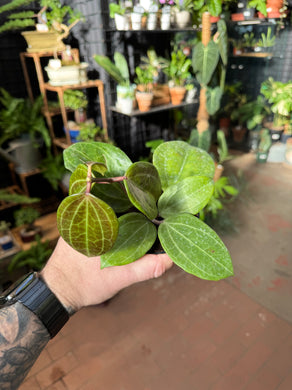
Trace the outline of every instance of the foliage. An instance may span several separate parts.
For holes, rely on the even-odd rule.
[[[268,129],[263,128],[260,132],[260,140],[258,148],[258,152],[264,153],[268,153],[269,150],[272,145],[272,140],[271,135]]]
[[[105,137],[105,130],[98,126],[93,122],[87,121],[88,122],[80,123],[79,127],[80,129],[79,135],[77,136],[77,140],[85,142],[90,141],[99,141],[112,143],[112,141],[110,140],[106,140]]]
[[[37,202],[41,199],[38,198],[35,198],[29,197],[25,195],[13,193],[11,193],[8,191],[4,189],[1,189],[0,192],[0,200],[5,202],[17,204],[29,204]]]
[[[226,69],[228,61],[228,43],[226,23],[222,20],[219,20],[217,24],[218,28],[218,32],[214,36],[212,40],[211,39],[206,47],[201,41],[197,43],[193,51],[192,64],[197,79],[202,88],[206,88],[207,104],[207,110],[210,115],[214,115],[219,109],[221,100],[224,90],[226,73]],[[216,82],[213,81],[214,77],[219,77]]]
[[[260,12],[265,16],[267,16],[266,1],[267,0],[249,0],[248,3],[248,7],[250,8],[254,8]]]
[[[271,105],[271,109],[274,114],[274,121],[276,125],[280,125],[287,124],[291,126],[292,102],[292,81],[288,81],[287,83],[276,81],[270,76],[267,80],[262,83],[260,91]]]
[[[115,14],[124,15],[126,10],[127,9],[121,6],[120,1],[118,4],[114,3],[110,3],[109,6],[110,13],[110,17],[113,18],[115,17]]]
[[[261,38],[257,43],[258,46],[263,47],[265,48],[274,46],[275,44],[275,39],[276,39],[275,35],[271,36],[272,32],[271,27],[268,27],[267,32],[267,34],[261,33]]]
[[[180,11],[186,10],[187,11],[192,11],[194,4],[193,0],[175,0],[174,2],[174,6]]]
[[[171,53],[171,58],[168,62],[166,67],[162,70],[167,76],[170,82],[171,82],[176,86],[182,86],[185,84],[187,77],[188,79],[191,75],[189,71],[192,63],[190,59],[184,54],[182,50],[174,48],[174,49]]]
[[[63,178],[65,174],[67,171],[64,166],[63,162],[63,158],[62,154],[57,154],[59,155],[53,156],[50,152],[42,161],[39,167],[41,170],[43,176],[51,185],[54,190],[57,190],[60,182]]]
[[[11,225],[11,223],[3,220],[1,220],[0,223],[0,234],[6,234],[8,232]]]
[[[72,172],[68,197],[63,200],[57,211],[57,223],[60,234],[66,242],[78,251],[88,256],[101,255],[101,266],[123,265],[134,261],[142,256],[151,248],[158,237],[161,246],[174,262],[184,270],[201,278],[211,280],[219,280],[233,274],[231,259],[227,249],[214,231],[196,216],[207,204],[213,193],[214,162],[206,152],[183,141],[172,141],[163,143],[155,149],[152,162],[133,162],[118,147],[103,143],[75,143],[64,151],[64,160],[66,168]]]
[[[190,134],[190,139],[189,137],[188,143],[193,146],[198,147],[206,151],[207,152],[209,151],[211,144],[211,132],[208,128],[208,130],[201,133],[199,133],[197,129],[193,129]]]
[[[59,0],[38,0],[38,8],[42,9],[37,13],[31,11],[15,12],[8,14],[8,20],[0,28],[0,33],[5,31],[21,29],[31,26],[35,26],[35,19],[37,18],[42,19],[45,24],[52,30],[62,33],[65,28],[69,30],[79,21],[83,19],[83,15],[78,11],[74,11],[69,5],[62,5]],[[11,2],[0,7],[0,13],[15,11],[18,8],[30,5],[34,6],[35,0],[12,0]],[[67,27],[64,23],[68,22],[69,26]]]
[[[14,212],[15,224],[16,226],[20,226],[24,225],[27,227],[27,231],[28,230],[33,227],[36,220],[40,215],[39,211],[34,208],[30,207],[24,207],[17,210]]]
[[[231,117],[234,110],[238,109],[240,107],[247,102],[248,98],[246,94],[242,92],[242,85],[241,81],[233,84],[226,84],[224,88],[224,92],[222,98],[222,105],[220,109],[219,114],[224,117],[227,116],[227,117]]]
[[[238,120],[242,123],[245,123],[248,129],[251,130],[255,129],[257,126],[262,125],[265,118],[271,114],[271,110],[264,97],[260,95],[258,95],[256,100],[248,102],[240,106],[233,111],[232,118],[234,120]]]
[[[213,16],[219,16],[222,12],[222,8],[223,0],[201,0],[197,1],[193,1],[193,8],[198,14],[200,19],[204,12],[208,12]]]
[[[142,56],[141,58],[141,62],[140,67],[143,69],[147,68],[152,72],[152,76],[154,81],[157,81],[160,71],[165,68],[168,64],[168,61],[164,58],[160,56],[157,56],[156,52],[153,48],[148,50],[147,51],[147,56]]]
[[[42,242],[38,235],[36,238],[36,243],[31,245],[28,250],[18,252],[12,259],[8,267],[8,271],[11,272],[18,268],[24,267],[28,267],[33,270],[37,271],[41,270],[46,263],[52,252],[49,241]]]
[[[256,46],[257,42],[257,41],[253,32],[247,33],[249,32],[247,32],[243,34],[243,47],[250,48],[254,48]]]
[[[93,57],[97,64],[101,66],[119,85],[124,86],[130,86],[130,78],[128,65],[126,59],[122,53],[116,52],[114,54],[114,63],[107,56],[99,55],[94,55]]]
[[[65,106],[74,110],[77,110],[81,108],[87,108],[88,104],[87,98],[85,93],[84,92],[80,90],[75,90],[69,89],[64,91],[64,96],[63,94],[64,102]]]
[[[142,68],[141,66],[137,66],[135,69],[136,75],[135,82],[137,85],[140,92],[151,92],[153,88],[153,72],[151,68],[150,67],[146,67]]]
[[[43,101],[41,96],[37,97],[33,103],[28,99],[12,97],[4,88],[0,88],[0,102],[3,107],[0,112],[0,126],[1,130],[0,137],[0,145],[2,145],[5,141],[17,138],[24,134],[28,134],[33,141],[36,141],[37,136],[40,135],[48,148],[51,144],[51,139],[45,123],[45,121],[41,111],[42,109]]]

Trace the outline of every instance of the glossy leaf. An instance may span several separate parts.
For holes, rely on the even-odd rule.
[[[125,172],[132,163],[128,157],[123,151],[116,147],[110,144],[99,142],[79,142],[69,146],[65,151],[64,149],[64,163],[66,168],[72,172],[76,169],[79,164],[83,164],[91,161],[105,163],[107,167],[107,176],[119,176],[124,175]]]
[[[219,280],[233,275],[233,269],[231,259],[227,249],[216,233],[207,225],[199,219],[189,214],[180,214],[180,215],[169,217],[159,226],[158,235],[163,248],[173,261],[180,267],[187,272],[206,280]]]
[[[161,194],[162,190],[161,189],[161,184],[158,172],[154,165],[148,162],[136,162],[129,167],[126,173],[126,177],[132,181],[140,188],[152,194],[155,199],[157,200]]]
[[[214,187],[212,179],[202,176],[192,176],[183,180],[179,183],[167,188],[160,198],[158,204],[159,214],[164,218],[181,213],[188,213],[195,214],[205,207],[212,196]]]
[[[155,218],[158,212],[156,202],[161,192],[161,186],[159,177],[158,173],[156,169],[151,163],[143,162],[137,162],[130,166],[126,173],[127,180],[124,181],[125,187],[129,198],[133,205],[144,214],[151,220]]]
[[[214,88],[207,88],[206,93],[207,100],[206,104],[207,110],[210,115],[213,115],[219,110],[222,96],[223,94],[222,89],[218,86]]]
[[[119,213],[127,211],[132,205],[128,197],[123,183],[122,182],[118,183],[114,183],[106,184],[94,183],[91,192],[93,194],[104,201],[113,208],[115,212]]]
[[[163,190],[172,185],[177,183],[190,176],[200,175],[201,176],[206,176],[213,179],[215,170],[214,161],[207,152],[182,141],[170,141],[162,144],[154,151],[153,158],[153,164],[158,170]]]
[[[96,256],[104,253],[111,249],[117,237],[118,231],[118,221],[113,209],[104,202],[90,194],[76,194],[67,197],[62,201],[57,211],[57,225],[60,234],[68,244],[81,253],[87,256]]]
[[[146,217],[139,213],[130,213],[122,216],[118,219],[119,223],[119,233],[116,241],[112,249],[108,252],[101,256],[101,268],[117,265],[124,265],[132,262],[142,257],[151,248],[155,241],[157,236],[157,229]]]

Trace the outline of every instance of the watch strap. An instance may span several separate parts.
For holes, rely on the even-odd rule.
[[[40,275],[35,272],[27,275],[27,276],[7,298],[7,302],[13,300],[21,303],[35,314],[41,321],[48,331],[52,339],[56,335],[69,319],[69,314],[65,308],[41,278]]]

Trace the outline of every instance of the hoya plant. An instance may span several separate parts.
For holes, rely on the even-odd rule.
[[[101,255],[101,267],[116,266],[131,263],[153,249],[157,242],[174,262],[185,271],[203,279],[218,280],[233,275],[233,269],[229,252],[217,234],[206,224],[196,216],[204,208],[212,196],[214,188],[213,179],[215,169],[213,160],[207,152],[182,141],[171,141],[160,144],[154,151],[152,162],[139,161],[133,163],[125,153],[114,145],[96,142],[81,142],[72,145],[64,151],[64,161],[66,168],[72,172],[70,180],[69,195],[61,203],[57,212],[57,223],[60,234],[70,246],[87,256]]]

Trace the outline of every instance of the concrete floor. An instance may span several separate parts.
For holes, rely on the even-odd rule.
[[[253,155],[245,154],[229,163],[228,168],[243,170],[248,182],[248,195],[232,206],[234,215],[240,229],[238,234],[223,236],[232,256],[236,275],[228,280],[217,282],[203,281],[185,273],[175,266],[161,278],[135,285],[121,292],[107,304],[85,309],[76,314],[55,338],[48,344],[20,389],[81,390],[267,390],[292,390],[292,313],[291,306],[292,284],[292,167],[277,163],[257,164]]]

